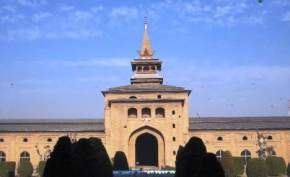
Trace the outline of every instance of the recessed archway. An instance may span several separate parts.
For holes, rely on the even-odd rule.
[[[149,133],[144,133],[137,137],[135,145],[135,152],[136,156],[135,159],[136,159],[135,163],[136,165],[145,166],[158,166],[158,142],[157,138]]]
[[[144,126],[144,127],[139,128],[132,132],[129,138],[129,152],[128,157],[129,165],[132,167],[139,166],[137,165],[144,166],[157,166],[159,167],[164,166],[165,162],[165,145],[164,138],[160,131],[154,128],[148,126]],[[146,158],[142,155],[145,154],[148,156]],[[149,152],[148,148],[153,149]]]

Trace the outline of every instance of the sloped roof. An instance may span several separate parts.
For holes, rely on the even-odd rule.
[[[190,131],[201,130],[271,130],[290,130],[290,117],[284,116],[273,116],[271,117],[231,117],[233,118],[225,117],[211,117],[195,118],[191,118],[190,121],[189,129]]]
[[[103,132],[105,131],[103,119],[0,119],[0,132]],[[277,117],[233,117],[229,118],[221,117],[212,117],[194,118],[190,118],[189,125],[189,131],[214,130],[290,130],[290,117],[285,116]]]
[[[116,87],[109,88],[108,90],[103,92],[103,93],[107,93],[108,92],[112,93],[117,92],[115,93],[124,92],[157,92],[155,91],[164,92],[179,92],[188,91],[190,90],[186,90],[182,87],[173,86],[169,85],[155,84],[138,84],[134,85],[128,85]]]
[[[39,132],[43,131],[48,132],[104,132],[104,124],[103,120],[91,119],[0,119],[0,132]]]

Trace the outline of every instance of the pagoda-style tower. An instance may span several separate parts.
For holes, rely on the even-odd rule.
[[[163,79],[161,75],[160,76],[161,66],[162,62],[158,59],[154,58],[154,51],[152,50],[149,38],[148,31],[148,26],[147,21],[145,18],[144,29],[144,33],[143,40],[141,48],[139,52],[139,57],[138,59],[134,59],[131,63],[134,74],[131,79],[131,84],[149,84],[147,83],[154,84],[161,84],[163,83]]]

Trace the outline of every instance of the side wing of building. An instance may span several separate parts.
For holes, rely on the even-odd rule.
[[[209,118],[190,118],[189,133],[190,137],[195,136],[202,138],[207,147],[208,151],[215,153],[218,157],[222,154],[221,152],[227,150],[231,152],[233,156],[246,156],[257,157],[258,145],[258,134],[261,134],[267,137],[267,145],[273,147],[274,155],[283,157],[286,162],[290,162],[290,117],[238,117],[232,118],[213,117]]]
[[[64,136],[69,136],[73,141],[81,138],[96,137],[101,138],[105,145],[104,125],[103,120],[89,119],[78,119],[74,120],[70,119],[53,119],[55,120],[45,119],[40,120],[38,119],[2,119],[0,122],[0,154],[2,161],[13,161],[17,163],[22,159],[29,158],[35,169],[40,161],[44,160],[48,154],[52,151],[59,137]]]

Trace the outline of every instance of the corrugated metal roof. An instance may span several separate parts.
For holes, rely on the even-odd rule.
[[[195,118],[191,118],[189,127],[190,131],[199,130],[271,130],[286,130],[284,129],[290,130],[290,117],[284,116],[273,116],[271,117],[211,117]]]

